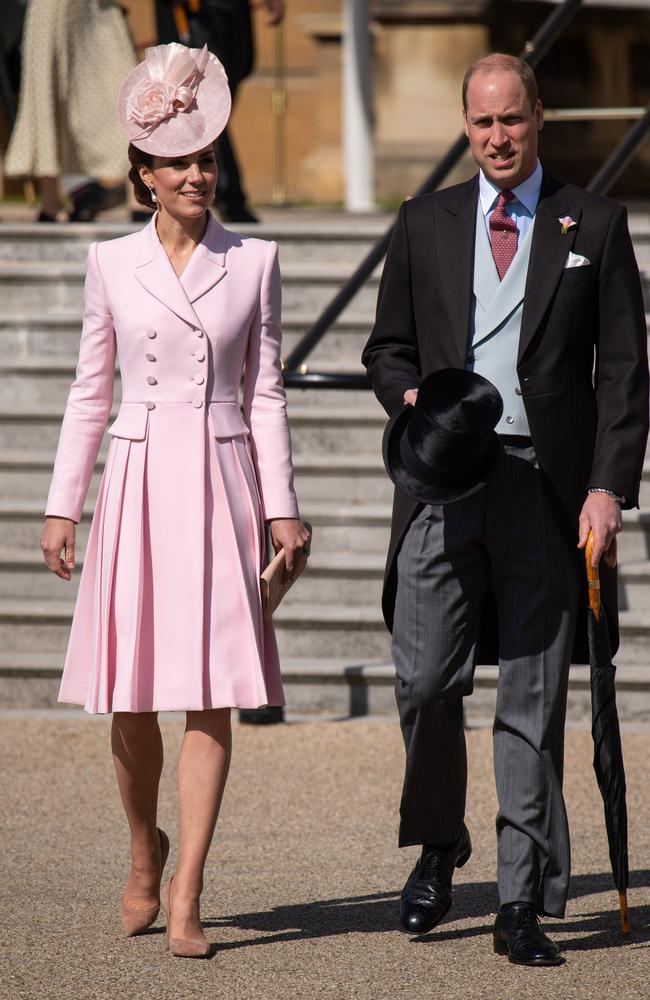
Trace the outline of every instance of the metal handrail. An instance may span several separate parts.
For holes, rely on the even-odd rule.
[[[630,129],[619,145],[614,151],[592,179],[587,189],[597,194],[606,194],[628,165],[646,138],[650,128],[650,105],[641,118]]]
[[[394,222],[366,256],[349,279],[323,311],[314,324],[291,352],[285,362],[285,373],[295,372],[357,293],[384,257],[390,243],[394,227]],[[564,0],[562,5],[554,8],[533,38],[527,42],[520,57],[534,68],[543,58],[581,7],[583,0]],[[416,192],[417,196],[435,191],[460,159],[468,147],[467,136],[461,134],[425,181]]]

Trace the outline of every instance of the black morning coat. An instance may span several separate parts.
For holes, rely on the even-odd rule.
[[[517,370],[533,443],[543,481],[559,525],[573,547],[577,544],[579,514],[589,486],[605,487],[625,497],[625,508],[637,507],[648,429],[648,389],[647,336],[641,285],[623,205],[555,180],[544,173],[536,216],[524,301]],[[425,375],[442,368],[465,368],[470,336],[478,175],[469,181],[402,204],[380,283],[376,321],[362,357],[377,398],[390,416],[403,405],[404,391],[417,386]],[[421,505],[396,489],[382,605],[388,629],[392,628],[396,582],[396,557],[405,532]],[[616,572],[600,566],[601,585],[608,616],[613,652],[618,646]],[[498,640],[494,609],[486,606],[478,662],[498,663]],[[573,662],[588,662],[585,621],[578,620]],[[588,258],[590,266],[564,268],[570,251]],[[564,234],[559,220],[568,216],[575,223]],[[584,580],[584,556],[576,550]]]

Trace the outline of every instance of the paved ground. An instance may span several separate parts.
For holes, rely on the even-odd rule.
[[[176,960],[164,952],[161,921],[148,935],[127,941],[119,937],[116,905],[127,868],[126,830],[113,781],[106,721],[81,721],[60,715],[26,719],[4,714],[0,721],[3,871],[0,887],[3,950],[0,993],[3,999],[56,1000],[151,1000],[280,1000],[285,998],[479,1000],[598,1000],[648,997],[648,944],[650,940],[650,799],[647,793],[647,731],[624,733],[631,820],[633,938],[626,946],[619,937],[599,800],[591,770],[589,733],[568,732],[566,789],[573,835],[574,875],[566,920],[554,922],[553,932],[565,949],[568,964],[558,969],[518,969],[492,953],[490,932],[495,906],[495,810],[489,729],[468,733],[471,781],[468,818],[476,852],[459,875],[451,917],[432,936],[412,941],[397,930],[397,895],[413,861],[414,851],[396,851],[396,810],[403,752],[398,728],[389,722],[316,722],[264,728],[237,727],[231,779],[209,864],[203,910],[208,937],[217,945],[213,959],[203,962]],[[175,842],[176,820],[173,765],[181,734],[179,722],[163,721],[167,763],[162,787],[161,822]]]

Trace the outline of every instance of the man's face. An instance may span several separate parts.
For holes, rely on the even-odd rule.
[[[501,189],[511,189],[519,185],[534,172],[537,158],[539,132],[543,126],[543,113],[541,101],[532,109],[522,81],[515,72],[503,70],[478,72],[470,79],[466,97],[467,109],[464,113],[464,127],[473,157],[488,179]]]

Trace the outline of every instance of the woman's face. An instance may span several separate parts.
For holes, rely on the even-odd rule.
[[[145,184],[154,190],[160,208],[168,212],[175,219],[184,220],[202,217],[213,201],[217,180],[217,166],[214,145],[209,145],[199,152],[176,158],[154,157],[154,162],[151,168],[144,166],[140,167],[140,174]]]

